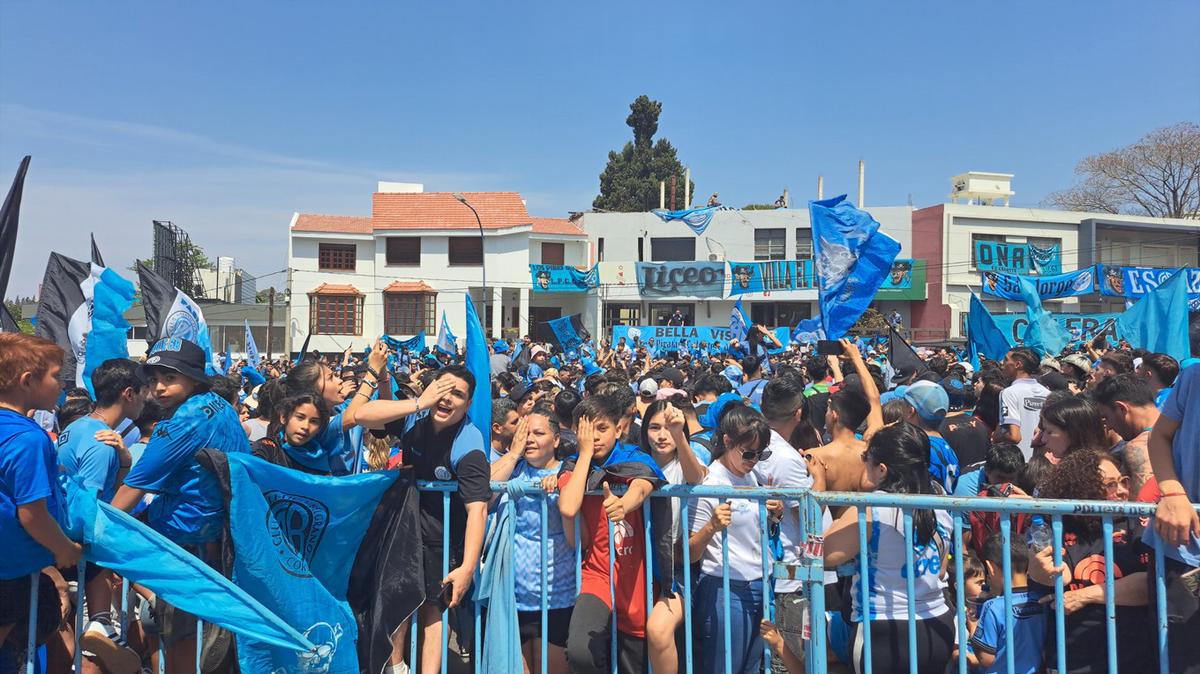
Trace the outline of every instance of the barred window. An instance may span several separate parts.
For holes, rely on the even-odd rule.
[[[362,314],[364,297],[352,295],[310,295],[310,333],[330,335],[362,335]]]
[[[356,265],[356,245],[350,244],[319,243],[318,255],[319,269],[323,271],[355,271]]]
[[[384,293],[384,310],[385,332],[390,335],[414,335],[422,331],[432,334],[435,330],[436,294],[432,293]]]
[[[764,229],[755,229],[754,236],[754,257],[755,261],[774,260],[786,260],[786,230],[782,228],[766,228]]]
[[[795,251],[795,260],[811,260],[813,256],[813,245],[811,228],[796,228]]]

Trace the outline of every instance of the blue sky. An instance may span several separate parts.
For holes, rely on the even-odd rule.
[[[1200,2],[821,3],[538,3],[204,2],[37,3],[0,2],[0,179],[6,184],[23,154],[33,154],[10,295],[32,293],[51,249],[84,258],[91,229],[114,268],[150,254],[150,220],[170,218],[211,254],[232,256],[255,275],[286,268],[286,230],[292,211],[366,215],[377,179],[423,182],[428,190],[517,190],[536,215],[557,216],[590,207],[608,153],[632,137],[624,122],[630,101],[644,93],[664,103],[659,134],[675,143],[702,196],[717,190],[726,204],[771,201],[787,186],[795,204],[813,196],[817,174],[826,175],[826,195],[855,190],[856,162],[867,160],[867,205],[934,204],[946,199],[950,175],[969,170],[1014,172],[1015,205],[1036,205],[1048,192],[1071,184],[1078,158],[1128,143],[1158,126],[1200,118]],[[259,282],[282,286],[282,273]]]

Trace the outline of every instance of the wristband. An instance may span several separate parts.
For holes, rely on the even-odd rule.
[[[359,387],[365,385],[374,390],[377,390],[378,386],[379,385],[375,382],[364,379],[359,383]]]
[[[369,374],[377,380],[377,381],[382,379],[382,375],[379,371],[375,370],[368,365],[366,369],[366,373]]]

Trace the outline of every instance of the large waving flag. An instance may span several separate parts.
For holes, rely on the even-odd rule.
[[[921,373],[928,369],[925,363],[910,344],[893,327],[889,325],[889,360],[893,368],[898,371],[908,369]]]
[[[257,367],[261,360],[260,355],[247,319],[244,319],[244,327],[248,366]]]
[[[657,209],[650,211],[665,222],[680,221],[686,225],[697,235],[703,234],[711,222],[713,215],[719,207],[706,207],[684,210],[672,211]]]
[[[90,264],[51,252],[42,285],[37,312],[36,335],[54,342],[64,349],[65,354],[61,377],[66,386],[82,386],[86,352],[86,336],[90,326],[88,298],[85,294],[84,285],[92,281]]]
[[[583,325],[581,313],[550,320],[546,323],[550,329],[550,334],[558,344],[560,349],[564,354],[577,350],[590,338],[590,334]]]
[[[1071,341],[1069,333],[1055,320],[1051,314],[1043,309],[1036,280],[1021,275],[1019,280],[1022,297],[1026,304],[1026,315],[1028,323],[1024,336],[1024,345],[1032,349],[1040,355],[1057,356]]]
[[[746,340],[751,322],[743,309],[740,297],[735,303],[730,316],[730,340],[736,340],[740,343]]]
[[[16,320],[3,303],[14,258],[18,227],[20,206],[23,194],[23,187],[31,156],[25,156],[20,164],[16,175],[0,211],[0,332],[19,332],[20,328]]]
[[[193,299],[139,261],[137,267],[147,326],[147,340],[149,347],[164,337],[177,337],[186,339],[200,346],[206,353],[206,367],[210,375],[216,374],[213,364],[213,350],[207,324],[200,308]]]
[[[386,334],[380,337],[386,346],[400,354],[407,351],[419,352],[425,348],[426,335],[424,331],[421,332],[407,340],[401,340]],[[367,350],[369,352],[369,346]]]
[[[976,295],[972,294],[969,311],[967,327],[968,337],[968,358],[973,367],[978,369],[980,355],[995,361],[1002,360],[1012,346],[1005,334],[997,325],[993,317],[980,298]]]
[[[1146,294],[1116,319],[1117,333],[1126,339],[1134,348],[1144,348],[1152,352],[1165,353],[1181,362],[1191,356],[1189,340],[1188,290],[1185,277],[1186,269],[1176,273],[1154,290]]]
[[[67,515],[66,532],[72,539],[82,543],[84,558],[89,562],[117,572],[121,576],[145,586],[175,606],[208,622],[221,626],[242,637],[292,653],[309,651],[314,648],[312,643],[280,617],[204,562],[129,515],[97,499],[97,491],[85,489],[73,480],[67,482]]]
[[[96,243],[94,233],[90,234],[91,244],[91,263],[104,267],[105,265],[101,253]]]
[[[795,343],[804,344],[812,344],[826,337],[822,326],[820,316],[811,318],[805,319],[801,319],[793,329],[791,335],[791,341]]]
[[[444,310],[437,339],[436,348],[440,351],[448,355],[454,356],[458,355],[457,339],[453,334],[450,329],[446,313]]]
[[[822,323],[828,339],[836,339],[844,336],[871,303],[876,293],[888,277],[893,263],[900,251],[900,244],[880,231],[880,224],[868,213],[845,202],[846,194],[832,199],[809,202],[814,251],[815,272]]]
[[[90,379],[95,369],[108,360],[129,358],[127,337],[130,325],[123,315],[133,304],[136,294],[135,285],[111,269],[93,263],[91,265],[91,273],[84,289],[85,297],[90,294],[90,325],[85,341],[85,354],[81,379],[83,384],[94,397],[95,393]]]
[[[490,437],[491,429],[491,413],[492,407],[490,377],[490,359],[487,340],[481,322],[468,292],[464,294],[466,305],[466,366],[476,380],[474,392],[468,413],[471,422],[479,431],[484,439]]]

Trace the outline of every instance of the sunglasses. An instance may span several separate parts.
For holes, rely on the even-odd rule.
[[[742,459],[748,461],[760,461],[768,459],[772,453],[770,449],[765,449],[759,452],[751,451],[743,451],[741,454]]]

